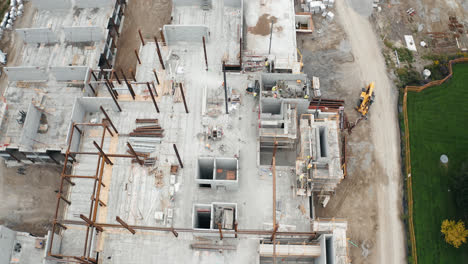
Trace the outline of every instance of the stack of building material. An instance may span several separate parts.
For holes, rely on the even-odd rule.
[[[327,6],[328,8],[332,8],[334,6],[335,0],[323,0],[323,4]]]
[[[309,109],[317,109],[324,111],[337,111],[341,109],[344,105],[344,100],[340,100],[320,98],[315,98],[311,100],[309,107]]]
[[[321,97],[320,87],[320,83],[319,78],[314,76],[312,80],[312,85],[314,97]]]
[[[309,4],[309,12],[313,14],[319,14],[326,10],[326,5],[324,4],[320,1],[311,1]]]
[[[136,152],[145,153],[150,153],[156,150],[156,144],[160,144],[163,136],[163,131],[164,131],[158,123],[158,119],[137,119],[135,123],[140,124],[129,134],[130,136],[129,141],[132,145]]]

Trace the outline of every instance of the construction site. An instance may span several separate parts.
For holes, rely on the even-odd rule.
[[[0,207],[0,263],[258,263],[304,263],[324,264],[379,263],[407,263],[408,248],[404,225],[403,181],[401,173],[398,95],[381,40],[377,37],[383,21],[394,14],[393,1],[224,0],[18,0],[9,2],[10,8],[1,25],[0,46],[8,60],[2,67],[0,107],[0,200],[5,201]],[[460,36],[459,47],[464,47],[465,36]],[[392,10],[384,18],[382,8]]]

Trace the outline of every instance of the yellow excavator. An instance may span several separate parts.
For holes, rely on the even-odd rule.
[[[345,118],[346,122],[346,126],[348,130],[348,133],[351,134],[353,128],[355,128],[363,119],[367,119],[367,117],[370,107],[374,101],[375,97],[374,89],[375,87],[375,83],[371,82],[366,88],[362,88],[362,90],[357,107],[356,106],[356,110],[362,115],[354,122],[348,122],[346,116]]]
[[[374,90],[375,86],[374,82],[372,82],[366,87],[368,88],[362,88],[362,91],[359,100],[358,105],[356,108],[357,110],[362,116],[363,117],[367,118],[367,115],[369,111],[370,105],[374,102],[375,96]]]

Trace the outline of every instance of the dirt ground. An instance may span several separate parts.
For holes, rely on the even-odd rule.
[[[31,233],[37,235],[45,235],[50,228],[55,213],[56,197],[59,188],[61,167],[50,165],[38,166],[40,165],[6,168],[3,159],[0,163],[0,202],[0,224],[4,225],[15,230]],[[20,174],[19,168],[24,168],[24,175]]]
[[[147,39],[154,42],[153,37],[155,36],[160,39],[159,29],[165,24],[169,24],[171,20],[172,0],[133,0],[128,2],[128,6],[125,11],[124,25],[122,30],[121,37],[118,42],[117,47],[118,50],[114,68],[118,70],[123,69],[126,74],[130,75],[129,69],[135,69],[137,62],[136,56],[134,54],[134,49],[139,49],[141,42],[138,33],[138,29],[140,29],[145,40]]]
[[[345,100],[345,110],[351,122],[359,116],[354,109],[362,87],[372,81],[376,83],[376,101],[371,109],[369,119],[362,121],[348,138],[348,177],[339,186],[326,208],[317,205],[317,217],[345,217],[349,222],[348,238],[359,247],[349,244],[349,254],[353,263],[405,263],[406,254],[402,214],[402,183],[400,157],[400,144],[397,105],[398,92],[388,75],[381,51],[381,45],[367,17],[370,13],[364,2],[355,1],[338,1],[335,8],[336,18],[332,23],[323,23],[320,17],[314,16],[316,31],[313,35],[298,35],[298,44],[303,56],[304,72],[311,76],[320,76],[323,98],[341,98]],[[357,13],[349,4],[356,8]]]

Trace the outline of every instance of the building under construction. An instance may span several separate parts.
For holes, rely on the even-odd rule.
[[[223,0],[219,1],[173,0],[172,24],[154,32],[152,39],[141,38],[140,48],[128,56],[137,56],[136,72],[129,77],[113,66],[115,46],[126,5],[124,0],[101,1],[107,5],[94,6],[98,1],[35,0],[40,10],[34,18],[38,28],[57,23],[57,27],[48,28],[50,37],[34,37],[25,30],[17,33],[25,38],[23,65],[7,68],[9,86],[5,95],[2,128],[2,155],[9,164],[51,162],[63,165],[52,230],[43,240],[43,248],[26,247],[20,252],[15,251],[16,242],[31,246],[31,242],[22,236],[2,227],[0,246],[11,250],[10,258],[40,263],[298,263],[349,264],[345,220],[315,218],[314,200],[330,196],[344,176],[340,136],[340,108],[314,107],[314,84],[301,71],[301,62],[296,49],[296,25],[293,1],[279,0],[266,4],[262,1]],[[277,14],[271,33],[266,35],[250,30],[265,14]],[[76,24],[68,31],[58,25],[71,20]],[[87,44],[69,43],[71,38]],[[55,40],[53,47],[48,42]]]

